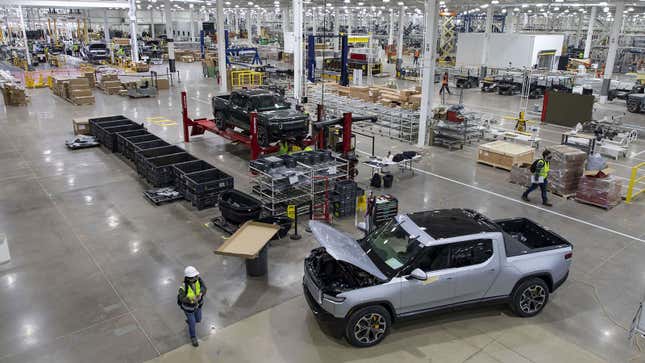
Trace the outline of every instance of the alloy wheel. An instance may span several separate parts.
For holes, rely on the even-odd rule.
[[[363,344],[370,344],[376,342],[385,334],[387,326],[385,318],[381,315],[377,313],[370,313],[361,317],[354,326],[354,337]]]
[[[531,314],[535,313],[541,309],[545,303],[546,299],[546,292],[542,286],[537,284],[530,286],[523,291],[521,296],[519,306],[522,311],[527,314]]]

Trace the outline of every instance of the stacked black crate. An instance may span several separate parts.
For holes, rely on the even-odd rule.
[[[339,218],[355,214],[358,189],[356,182],[349,180],[342,180],[336,182],[334,186],[334,190],[330,197],[330,201],[332,206],[332,212],[334,216]]]
[[[176,164],[173,166],[174,170],[175,184],[175,190],[185,197],[186,187],[186,176],[190,174],[207,170],[216,169],[214,166],[202,160],[194,160],[192,161]]]
[[[190,201],[193,206],[200,210],[217,205],[221,193],[227,190],[233,189],[234,185],[233,177],[225,173],[218,169],[210,169],[185,175],[185,198]]]

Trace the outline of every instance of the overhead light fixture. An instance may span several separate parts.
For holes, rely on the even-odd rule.
[[[507,9],[504,8],[504,10],[503,8],[501,12],[503,13],[507,13]]]
[[[603,10],[603,12],[608,13],[610,9],[608,8],[610,7],[604,7]]]
[[[405,4],[401,1],[400,0],[397,4],[397,5],[402,6]]]
[[[231,5],[231,2],[230,1],[226,1],[225,4],[226,5]]]
[[[556,3],[560,3],[564,2],[564,0],[555,0]]]
[[[519,12],[520,10],[520,9],[516,7],[512,10],[515,12]]]
[[[600,2],[599,5],[604,7],[605,6],[609,5],[608,4],[607,2]]]
[[[492,0],[491,3],[492,4],[494,5],[499,4],[499,0]]]
[[[246,3],[250,6],[254,5],[253,4],[253,2],[252,1],[248,1],[248,3]]]
[[[522,8],[526,8],[530,5],[526,4],[522,4],[521,6]]]
[[[558,7],[554,7],[553,9],[554,11],[558,11],[561,9]]]
[[[488,7],[490,5],[486,4],[484,4],[480,6],[483,10],[484,9]]]
[[[627,10],[627,11],[632,12],[634,11],[634,8],[633,7],[629,7]]]

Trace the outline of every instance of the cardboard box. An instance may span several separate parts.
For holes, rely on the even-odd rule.
[[[92,92],[91,89],[87,88],[83,89],[74,89],[70,90],[70,97],[74,98],[75,97],[92,96]]]
[[[157,88],[158,90],[162,90],[169,89],[169,80],[167,79],[158,79],[157,82]]]

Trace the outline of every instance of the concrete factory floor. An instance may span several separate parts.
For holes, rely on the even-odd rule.
[[[394,188],[382,191],[398,196],[402,211],[462,207],[473,208],[493,218],[526,216],[556,231],[575,245],[571,278],[553,296],[542,314],[532,319],[518,319],[503,307],[489,307],[428,317],[393,327],[392,334],[378,347],[358,350],[323,334],[301,298],[302,259],[316,244],[306,232],[302,241],[278,240],[269,250],[269,275],[262,279],[247,278],[241,259],[215,255],[211,252],[222,243],[222,233],[206,223],[218,210],[196,211],[184,202],[155,207],[141,197],[146,186],[125,160],[100,148],[69,152],[62,143],[71,136],[71,117],[122,114],[142,123],[171,143],[181,143],[179,90],[187,88],[191,116],[211,116],[209,97],[217,89],[214,81],[201,78],[201,64],[180,64],[182,84],[151,99],[134,100],[95,92],[97,105],[78,107],[52,95],[45,89],[33,91],[30,106],[0,109],[0,239],[6,237],[13,259],[0,267],[0,362],[141,362],[156,358],[163,362],[315,362],[319,361],[520,362],[621,362],[645,360],[627,341],[628,327],[645,290],[645,198],[606,211],[553,196],[553,208],[520,202],[521,187],[508,183],[508,172],[475,163],[475,145],[453,152],[437,147],[424,148],[415,175],[396,173]],[[184,317],[176,304],[176,294],[185,265],[196,265],[209,287],[203,321],[197,333],[203,338],[201,348],[183,347],[188,341]],[[235,177],[236,188],[248,191],[248,149],[208,134],[184,145],[191,153],[218,166]],[[514,114],[520,97],[496,96],[469,89],[464,96],[466,107],[486,109],[502,114]],[[628,177],[628,167],[644,160],[642,141],[632,148],[630,157],[611,164],[620,178]],[[417,148],[377,136],[376,154]],[[559,128],[547,126],[541,132],[546,144],[559,142]],[[365,187],[369,178],[369,170],[361,166],[357,180]],[[629,115],[630,122],[645,126],[645,115]],[[623,110],[622,100],[598,110]],[[363,154],[372,147],[360,137],[358,147]],[[349,230],[354,220],[341,222],[341,227]]]

